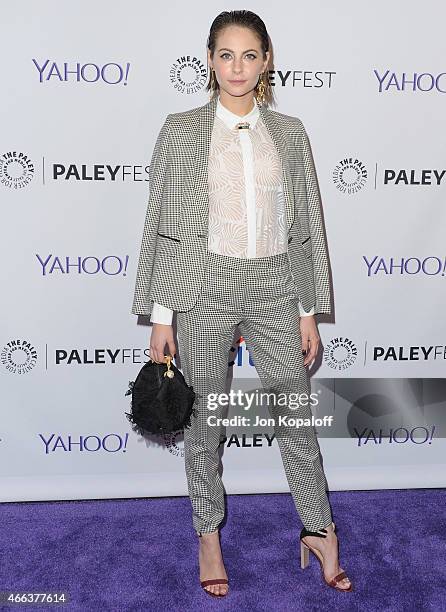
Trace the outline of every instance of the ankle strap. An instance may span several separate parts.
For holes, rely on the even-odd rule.
[[[307,536],[312,536],[321,537],[325,538],[327,533],[327,529],[325,528],[320,529],[316,531],[312,531],[308,530],[304,527],[301,532],[300,535],[300,539]]]

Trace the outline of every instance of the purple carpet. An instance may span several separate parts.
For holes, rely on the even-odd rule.
[[[298,538],[301,524],[289,494],[227,495],[227,520],[221,531],[223,553],[230,584],[230,594],[224,599],[212,598],[201,590],[198,579],[198,539],[192,527],[190,500],[186,497],[142,499],[6,503],[0,504],[1,534],[0,591],[68,592],[71,603],[59,606],[39,605],[39,610],[120,611],[206,610],[269,611],[332,610],[446,611],[446,551],[445,490],[418,489],[373,491],[331,492],[330,499],[340,544],[340,561],[355,586],[354,593],[339,593],[323,584],[319,564],[314,556],[310,554],[310,567],[300,570]],[[37,610],[34,605],[3,606],[2,610]]]

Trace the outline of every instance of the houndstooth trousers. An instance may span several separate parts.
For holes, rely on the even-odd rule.
[[[201,292],[194,307],[190,311],[177,312],[177,338],[182,371],[186,381],[196,391],[196,416],[192,416],[192,425],[184,430],[185,469],[193,514],[193,526],[198,534],[216,531],[224,517],[224,491],[219,469],[220,428],[208,424],[209,409],[206,404],[207,393],[223,393],[227,391],[228,357],[237,325],[246,343],[262,386],[270,391],[310,394],[310,382],[303,360],[299,321],[299,309],[287,253],[255,258],[238,258],[207,251],[207,263]],[[280,414],[289,414],[289,407],[273,404],[267,408],[275,421],[274,430],[291,493],[299,516],[306,529],[315,530],[331,525],[332,517],[326,490],[326,482],[320,459],[320,450],[314,427],[283,427],[278,424]],[[310,405],[299,405],[293,416],[312,419]],[[212,413],[221,416],[222,406]]]

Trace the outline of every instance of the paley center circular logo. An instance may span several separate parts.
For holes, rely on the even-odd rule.
[[[357,357],[357,347],[353,341],[346,337],[339,337],[334,338],[325,345],[323,353],[323,358],[329,368],[338,371],[342,371],[353,365]]]
[[[368,172],[364,163],[359,159],[352,157],[346,157],[337,164],[333,172],[333,182],[338,190],[349,195],[358,192],[366,184],[368,176]]]
[[[35,170],[33,161],[25,153],[17,151],[10,151],[0,154],[0,182],[4,187],[8,187],[12,189],[19,189],[27,186],[32,180],[34,176]]]
[[[207,68],[201,59],[191,55],[185,55],[177,58],[170,68],[170,79],[175,89],[181,93],[193,94],[201,90],[205,85],[207,78]]]
[[[167,449],[174,455],[178,457],[184,457],[184,434],[183,430],[178,430],[167,434],[163,434],[164,443]]]
[[[0,362],[2,365],[8,371],[15,374],[24,374],[31,370],[37,364],[37,351],[31,343],[23,339],[16,339],[9,342],[1,349],[0,358]]]

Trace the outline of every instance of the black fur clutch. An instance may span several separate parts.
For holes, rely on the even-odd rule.
[[[128,390],[125,395],[131,395],[131,412],[126,414],[127,418],[132,424],[132,429],[141,435],[146,434],[157,434],[170,433],[191,426],[190,417],[195,414],[194,403],[196,395],[192,386],[188,386],[181,371],[171,362],[172,356],[166,355],[166,363],[159,364],[151,359],[143,365],[134,382],[130,381]]]

